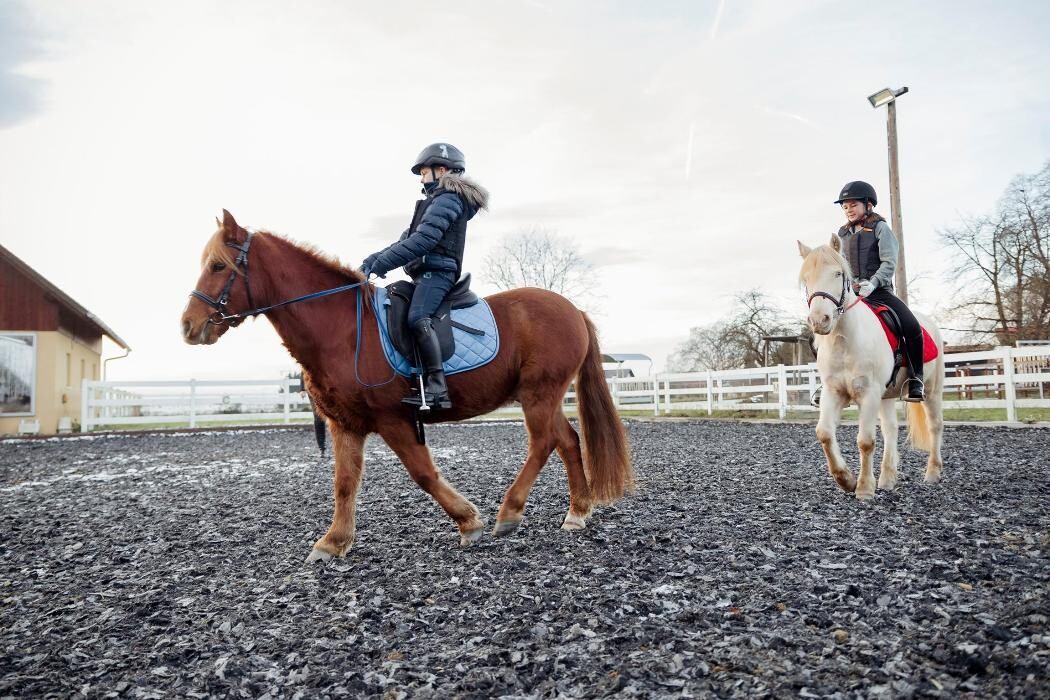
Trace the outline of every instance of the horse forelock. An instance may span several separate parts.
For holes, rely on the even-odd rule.
[[[202,269],[215,263],[223,263],[230,269],[235,269],[235,259],[231,253],[232,249],[225,245],[222,228],[219,228],[206,245],[202,254],[201,263]]]
[[[820,269],[827,266],[841,268],[850,280],[852,276],[848,261],[829,245],[822,245],[812,250],[805,258],[799,276],[799,282],[805,285],[805,280]]]

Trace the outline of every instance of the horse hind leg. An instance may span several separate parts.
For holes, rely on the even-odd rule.
[[[896,410],[896,402],[893,398],[881,401],[880,414],[884,446],[883,456],[881,461],[878,488],[885,490],[893,490],[896,486],[898,479],[899,454],[898,445],[898,424]]]
[[[484,528],[478,509],[445,480],[434,463],[429,450],[425,445],[419,445],[416,439],[414,425],[399,422],[396,427],[389,427],[381,432],[382,437],[400,459],[412,478],[420,488],[430,495],[455,522],[460,533],[460,545],[469,546],[480,537]]]
[[[493,532],[495,536],[508,535],[517,529],[522,519],[528,496],[540,472],[557,445],[555,422],[557,413],[560,413],[560,401],[564,391],[559,393],[556,400],[531,400],[527,397],[522,397],[522,402],[528,436],[528,450],[525,462],[505,494],[499,510]]]
[[[558,440],[557,451],[566,468],[569,493],[569,508],[562,525],[562,529],[569,530],[583,529],[592,510],[592,501],[583,463],[579,435],[560,411],[555,420]]]
[[[925,483],[936,483],[941,480],[943,463],[941,451],[943,438],[943,429],[942,398],[938,390],[930,394],[922,405],[926,415],[926,419],[930,436],[930,447],[924,479]]]

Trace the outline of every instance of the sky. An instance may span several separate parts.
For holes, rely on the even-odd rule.
[[[604,351],[647,353],[658,371],[693,326],[710,323],[732,311],[733,295],[751,288],[764,290],[791,316],[804,316],[796,241],[826,243],[843,218],[833,201],[845,181],[867,179],[883,196],[879,211],[889,219],[885,109],[873,110],[865,98],[883,87],[910,87],[898,103],[903,229],[913,306],[934,313],[950,304],[949,259],[936,234],[965,215],[990,211],[1013,176],[1038,170],[1050,155],[1050,3],[703,0],[376,3],[243,1],[207,2],[0,0],[0,243],[98,316],[134,348],[130,356],[109,364],[108,379],[271,378],[296,368],[267,320],[247,322],[207,348],[183,344],[177,322],[200,271],[200,253],[224,207],[242,223],[309,242],[353,265],[396,239],[409,221],[420,184],[408,170],[423,145],[440,140],[466,152],[469,175],[491,191],[491,209],[470,222],[465,263],[481,293],[496,291],[480,275],[485,254],[505,235],[537,225],[574,240],[595,269],[601,301],[595,312]]]

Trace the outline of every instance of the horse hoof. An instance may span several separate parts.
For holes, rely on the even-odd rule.
[[[865,490],[866,491],[856,491],[855,496],[857,500],[864,501],[871,500],[874,496],[874,490],[869,491]]]
[[[893,491],[896,487],[898,480],[894,479],[892,480],[887,480],[884,482],[880,481],[879,488],[886,491]]]
[[[468,547],[478,540],[483,535],[484,528],[479,527],[475,529],[461,532],[460,537],[460,543],[461,547]]]
[[[318,548],[315,546],[307,558],[305,563],[310,563],[318,561],[326,562],[332,559],[333,555],[330,553]]]
[[[561,529],[568,531],[574,531],[584,529],[586,526],[586,519],[580,516],[571,514],[567,514],[561,527]]]
[[[940,482],[941,478],[940,474],[931,474],[927,473],[924,478],[925,483],[932,484]]]
[[[500,537],[508,535],[514,532],[519,526],[522,520],[519,519],[515,520],[511,520],[497,521],[492,534],[497,537]]]

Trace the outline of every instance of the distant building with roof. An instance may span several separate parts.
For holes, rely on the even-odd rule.
[[[81,387],[84,379],[99,379],[102,368],[102,339],[104,335],[126,351],[131,349],[111,328],[5,248],[0,245],[0,434],[27,433],[53,434],[74,428],[80,416]]]

